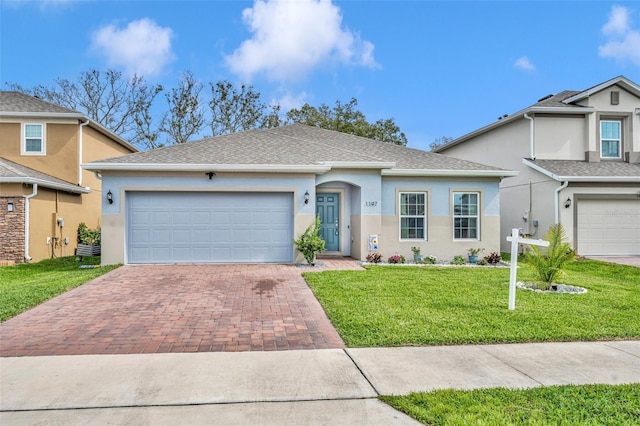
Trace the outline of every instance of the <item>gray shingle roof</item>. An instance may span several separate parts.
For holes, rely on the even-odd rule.
[[[591,162],[571,160],[543,160],[537,159],[528,161],[558,176],[567,177],[582,177],[633,178],[640,179],[640,164],[617,161],[611,161]]]
[[[494,167],[457,159],[433,153],[390,144],[353,135],[297,124],[277,128],[253,130],[210,138],[179,145],[174,145],[157,149],[94,162],[99,164],[154,165],[171,164],[190,165],[194,164],[229,165],[319,165],[330,162],[358,162],[367,163],[396,162],[396,169],[446,170],[467,171],[500,171],[501,169]]]
[[[13,112],[28,113],[53,113],[76,114],[81,115],[79,112],[57,105],[45,101],[36,97],[13,91],[0,91],[0,113],[9,113]]]
[[[90,191],[83,188],[53,176],[49,175],[0,157],[0,182],[36,183],[42,186],[77,193],[86,193]]]
[[[535,107],[569,107],[584,108],[578,105],[573,105],[565,103],[562,101],[582,92],[578,91],[566,90],[559,93],[542,99],[533,105]]]

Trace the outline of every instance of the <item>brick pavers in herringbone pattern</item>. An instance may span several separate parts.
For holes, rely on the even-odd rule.
[[[263,351],[305,349],[340,348],[344,345],[317,300],[300,275],[305,269],[290,265],[262,264],[228,264],[222,265],[164,265],[124,266],[42,304],[0,325],[0,352],[2,356],[22,356],[220,351]],[[326,260],[327,268],[357,269],[355,261]]]

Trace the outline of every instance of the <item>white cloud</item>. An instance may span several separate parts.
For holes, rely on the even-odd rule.
[[[514,64],[515,67],[526,71],[531,71],[535,70],[535,65],[531,62],[527,56],[522,56],[515,61]]]
[[[276,104],[281,106],[281,111],[286,112],[292,109],[297,109],[301,107],[306,103],[307,93],[303,91],[297,94],[293,94],[288,92],[285,93],[277,99],[276,99],[271,103]]]
[[[630,61],[640,67],[640,28],[633,29],[629,9],[621,6],[614,5],[611,10],[608,22],[602,28],[602,32],[607,38],[607,42],[603,45],[599,46],[598,51],[600,56],[613,58],[620,61]]]
[[[373,55],[374,46],[371,42],[360,39],[359,35],[343,28],[341,10],[329,0],[255,0],[253,7],[243,10],[243,21],[253,35],[246,40],[230,55],[225,58],[230,71],[249,81],[256,74],[263,73],[272,80],[283,81],[300,79],[316,67],[330,62],[374,68],[378,66]]]
[[[174,59],[171,43],[173,32],[169,27],[161,27],[151,20],[146,18],[130,22],[125,28],[118,28],[114,25],[103,27],[94,33],[92,39],[92,47],[106,57],[108,65],[116,67],[124,67],[130,75],[136,74],[143,76],[148,76],[158,74],[170,62]]]

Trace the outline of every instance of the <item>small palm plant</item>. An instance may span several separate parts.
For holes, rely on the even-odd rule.
[[[550,243],[544,255],[537,246],[533,245],[531,252],[527,252],[525,256],[528,262],[533,265],[537,272],[541,282],[537,283],[537,287],[542,290],[548,290],[555,281],[564,275],[563,266],[568,262],[575,258],[575,254],[569,243],[565,241],[566,235],[561,223],[550,227],[544,238]]]

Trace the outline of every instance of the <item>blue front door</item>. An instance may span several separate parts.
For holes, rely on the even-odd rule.
[[[340,216],[339,195],[338,193],[317,193],[316,198],[316,212],[321,221],[321,226],[319,234],[325,241],[325,251],[340,251],[339,237],[340,231],[340,225],[339,220]]]

